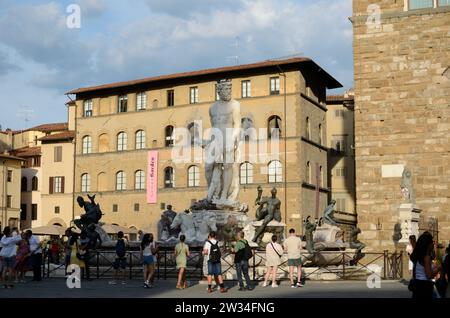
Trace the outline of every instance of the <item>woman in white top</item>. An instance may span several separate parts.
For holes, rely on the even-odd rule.
[[[440,266],[434,266],[432,262],[432,257],[434,245],[432,235],[428,232],[424,232],[418,239],[415,247],[410,257],[410,258],[414,265],[413,272],[413,279],[410,284],[410,291],[412,288],[412,297],[415,298],[429,299],[433,298],[434,284],[432,280],[440,271]]]
[[[155,269],[155,260],[154,256],[156,253],[156,245],[153,239],[153,234],[146,233],[143,237],[141,244],[141,256],[143,260],[144,274],[144,287],[147,288],[153,287],[153,281]]]
[[[17,232],[13,235],[9,226],[6,226],[3,231],[4,236],[2,237],[0,242],[2,247],[0,253],[0,257],[2,264],[3,269],[2,274],[4,281],[4,288],[11,288],[15,286],[8,283],[8,279],[12,280],[14,271],[16,257],[17,245],[22,239],[21,235],[18,235]]]
[[[263,287],[266,287],[270,276],[272,273],[272,287],[278,287],[276,280],[277,273],[278,267],[281,263],[281,258],[283,254],[283,247],[277,243],[277,235],[272,235],[272,241],[266,245],[266,264],[267,268],[263,285]]]

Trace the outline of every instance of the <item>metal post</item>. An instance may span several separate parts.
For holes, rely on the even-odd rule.
[[[345,252],[342,253],[343,257],[342,261],[343,267],[342,265],[343,271],[342,276],[344,280],[345,278]]]
[[[256,260],[255,262],[256,254],[256,250],[253,254],[253,258],[252,256],[253,262],[253,281],[255,281],[256,273],[256,266],[255,268]]]
[[[131,281],[132,277],[132,254],[133,253],[129,252],[129,278]]]
[[[97,278],[98,280],[99,278],[99,256],[100,252],[98,251],[96,251],[96,262],[97,276],[96,274]]]
[[[385,249],[383,253],[384,259],[384,277],[382,278],[386,279],[387,275],[387,263],[388,251],[386,250]]]
[[[48,249],[47,251],[47,278],[51,277],[50,276],[50,259]]]
[[[158,259],[159,252],[157,252],[157,261],[156,259],[157,263],[157,278],[160,279],[160,266],[159,257]]]
[[[400,278],[403,278],[403,251],[400,251]]]
[[[164,266],[164,280],[168,279],[167,278],[167,251],[165,248],[164,253],[164,261],[165,259]]]

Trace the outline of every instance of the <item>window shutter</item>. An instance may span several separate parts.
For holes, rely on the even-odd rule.
[[[61,193],[64,193],[65,183],[65,177],[63,177],[65,176],[61,177]]]
[[[54,178],[55,177],[50,177],[49,180],[49,194],[53,194]]]

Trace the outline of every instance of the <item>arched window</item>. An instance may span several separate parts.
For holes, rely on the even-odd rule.
[[[174,175],[174,171],[172,167],[166,167],[164,171],[164,187],[167,188],[173,188],[174,186],[175,177]]]
[[[107,134],[101,134],[98,139],[98,151],[102,153],[104,152],[108,152],[109,150],[109,138]]]
[[[140,170],[137,170],[135,173],[135,189],[137,190],[141,190],[145,189],[145,176],[144,171]]]
[[[199,129],[197,124],[193,122],[188,125],[188,129],[190,134],[191,141],[191,145],[194,145],[196,140],[200,140],[200,136]]]
[[[253,166],[252,164],[248,162],[245,162],[240,165],[240,184],[249,184],[253,183]]]
[[[309,117],[306,117],[305,130],[305,138],[310,139],[311,134],[310,131],[310,122]]]
[[[275,138],[275,136],[281,136],[281,121],[280,117],[276,116],[271,116],[268,120],[268,130],[267,135],[268,133],[268,138],[272,138],[272,134]]]
[[[199,185],[199,168],[196,166],[190,166],[188,169],[188,187],[198,187]]]
[[[253,122],[251,118],[243,117],[241,120],[242,135],[241,138],[242,140],[249,141],[252,133],[252,128],[254,128],[254,126]],[[255,137],[254,135],[253,137]]]
[[[90,191],[91,181],[90,175],[86,173],[83,173],[81,177],[81,192],[88,192]]]
[[[91,136],[84,136],[82,140],[82,153],[84,154],[88,154],[92,153],[92,140]]]
[[[272,161],[271,161],[268,166],[268,182],[271,183],[282,182],[282,165],[280,161],[276,160]]]
[[[38,191],[38,180],[37,176],[33,176],[32,181],[32,189],[30,190],[34,191]]]
[[[104,172],[100,172],[97,177],[97,191],[101,192],[102,191],[107,191],[107,180],[106,173]]]
[[[122,151],[127,150],[127,134],[124,132],[120,132],[117,136],[117,149],[118,151]]]
[[[322,126],[323,125],[319,124],[319,130],[318,137],[320,146],[322,143]]]
[[[143,130],[138,130],[135,135],[136,135],[136,149],[144,149],[146,146],[146,138],[145,131]]]
[[[305,181],[310,184],[311,184],[311,168],[309,160],[306,165],[305,177]]]
[[[126,173],[123,171],[118,171],[116,175],[116,190],[126,190]]]
[[[26,177],[22,177],[21,180],[21,191],[24,192],[28,191],[28,187],[27,183],[28,179]]]
[[[174,127],[170,125],[165,127],[165,146],[168,147],[172,147],[174,144],[174,137],[173,135],[174,131]]]
[[[158,108],[159,103],[157,99],[154,99],[152,103],[152,108],[154,109]]]

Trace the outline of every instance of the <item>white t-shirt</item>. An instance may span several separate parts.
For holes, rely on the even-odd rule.
[[[284,241],[283,245],[286,252],[287,250],[288,258],[289,259],[298,259],[300,258],[301,240],[299,237],[295,236],[290,236]]]
[[[156,243],[152,242],[151,243],[144,247],[143,252],[143,256],[152,256],[153,254],[151,249],[153,248],[154,250],[155,246],[155,244]]]
[[[210,242],[206,241],[203,248],[204,250],[208,250],[207,251],[206,257],[207,255],[208,257],[209,258],[211,246],[211,242],[213,244],[217,244],[217,240],[215,239],[209,239]]]
[[[21,236],[19,235],[14,235],[16,236],[11,236],[9,237],[3,236],[1,240],[2,248],[0,252],[0,256],[7,258],[11,257],[16,256],[17,247],[17,243],[22,240]]]

